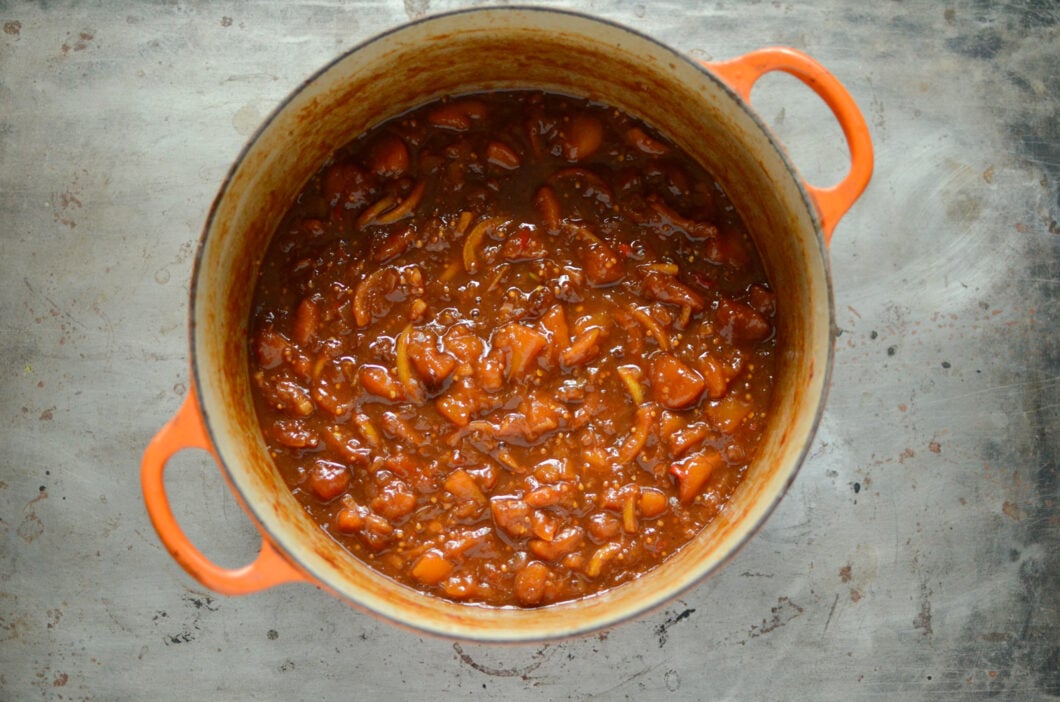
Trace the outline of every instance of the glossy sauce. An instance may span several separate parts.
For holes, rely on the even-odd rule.
[[[739,217],[715,181],[687,156],[643,124],[611,108],[575,98],[534,92],[497,92],[432,103],[386,123],[340,150],[308,184],[272,239],[255,291],[249,366],[261,429],[278,469],[309,515],[350,552],[399,582],[448,599],[492,605],[538,606],[585,596],[636,578],[679,549],[723,508],[757,449],[772,394],[775,298]]]

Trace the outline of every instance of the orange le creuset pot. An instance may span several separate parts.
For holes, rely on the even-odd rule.
[[[220,594],[245,594],[293,581],[310,582],[365,610],[414,630],[468,640],[517,642],[571,636],[614,625],[663,604],[719,568],[757,530],[785,493],[807,452],[822,413],[832,365],[835,323],[826,247],[836,224],[867,186],[874,161],[867,125],[852,98],[835,77],[807,55],[788,48],[765,48],[728,61],[700,63],[626,27],[579,14],[537,8],[491,8],[438,15],[397,28],[350,50],[304,83],[264,123],[231,168],[212,207],[195,259],[190,301],[191,391],[176,415],[151,441],[141,463],[146,509],[170,555],[197,581]],[[757,454],[727,505],[693,540],[647,574],[598,595],[535,609],[501,608],[459,604],[421,593],[379,574],[333,541],[302,509],[270,460],[256,418],[247,370],[250,303],[259,266],[274,229],[303,186],[335,150],[382,121],[440,97],[495,89],[537,89],[591,98],[642,119],[681,146],[719,180],[752,234],[777,297],[777,369],[771,414]],[[209,451],[263,539],[257,559],[242,568],[226,569],[211,562],[186,538],[170,508],[162,479],[167,460],[189,446]],[[851,159],[850,170],[836,186],[824,188],[805,183],[749,103],[753,84],[773,70],[794,75],[823,98],[843,129]]]

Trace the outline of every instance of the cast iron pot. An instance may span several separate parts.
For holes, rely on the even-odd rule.
[[[310,582],[359,607],[408,628],[456,638],[486,641],[529,641],[576,635],[616,624],[665,603],[720,567],[755,532],[785,493],[806,454],[822,412],[832,364],[835,324],[826,248],[835,225],[868,184],[872,168],[872,148],[865,121],[845,88],[814,60],[792,49],[766,48],[733,60],[703,65],[627,28],[579,14],[531,8],[496,8],[441,15],[403,26],[353,49],[311,78],[278,108],[247,145],[226,178],[209,215],[195,260],[190,305],[192,391],[174,418],[153,438],[143,458],[142,475],[147,511],[171,556],[202,585],[223,594],[243,594],[294,581]],[[678,553],[645,576],[599,595],[537,609],[495,608],[454,603],[414,591],[375,572],[340,547],[307,517],[271,462],[256,421],[247,369],[247,335],[253,284],[270,236],[302,186],[336,148],[390,117],[442,96],[511,88],[539,89],[588,97],[612,105],[648,122],[679,144],[719,179],[753,236],[777,295],[778,369],[769,425],[748,474],[718,518]],[[162,479],[169,456],[189,446],[211,451],[235,495],[263,535],[260,553],[250,565],[230,570],[211,563],[186,537],[171,512]],[[763,74],[780,70],[796,76],[825,100],[844,131],[852,161],[849,173],[834,187],[820,189],[804,182],[748,103],[752,86]]]

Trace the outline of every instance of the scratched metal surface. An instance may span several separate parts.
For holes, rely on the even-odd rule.
[[[0,3],[0,560],[0,699],[405,699],[428,692],[441,699],[475,696],[568,699],[1039,699],[1060,696],[1060,558],[1057,474],[1060,438],[1060,8],[1049,2],[701,2],[591,0],[579,9],[633,25],[698,58],[725,58],[768,44],[788,44],[812,53],[846,83],[869,119],[878,153],[874,182],[836,232],[831,255],[840,328],[833,390],[813,451],[789,494],[766,527],[725,570],[667,608],[598,636],[541,646],[489,647],[422,638],[374,620],[307,586],[289,586],[241,599],[211,596],[184,574],[159,546],[142,507],[137,472],[143,446],[178,406],[187,389],[186,313],[192,251],[217,185],[252,129],[305,76],[357,41],[417,16],[474,4],[433,0],[320,2]],[[190,453],[176,458],[168,482],[177,511],[192,537],[223,565],[238,565],[254,553],[254,535],[208,461]],[[845,152],[838,129],[821,104],[793,80],[766,78],[754,92],[755,105],[786,142],[804,175],[823,184],[844,172]]]

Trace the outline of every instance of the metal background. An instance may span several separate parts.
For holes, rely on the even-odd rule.
[[[809,52],[844,81],[869,120],[878,156],[873,182],[836,231],[831,250],[840,334],[832,394],[812,453],[786,499],[765,528],[722,572],[662,611],[596,636],[547,645],[491,647],[424,638],[383,624],[306,585],[287,586],[244,598],[214,597],[185,575],[160,546],[142,506],[137,469],[146,442],[176,410],[188,386],[186,322],[191,259],[208,208],[226,170],[256,126],[305,77],[352,45],[411,18],[481,3],[426,0],[342,2],[0,3],[0,603],[0,699],[442,699],[483,696],[522,699],[1039,699],[1060,696],[1060,517],[1057,473],[1060,438],[1060,6],[1052,2],[701,2],[599,0],[557,4],[629,24],[697,58],[724,59],[768,44],[790,45]],[[188,451],[174,459],[167,481],[177,513],[196,543],[223,565],[238,566],[254,555],[256,536],[205,456]],[[846,154],[839,129],[821,102],[794,79],[770,75],[757,86],[752,99],[809,180],[824,185],[845,173]]]

